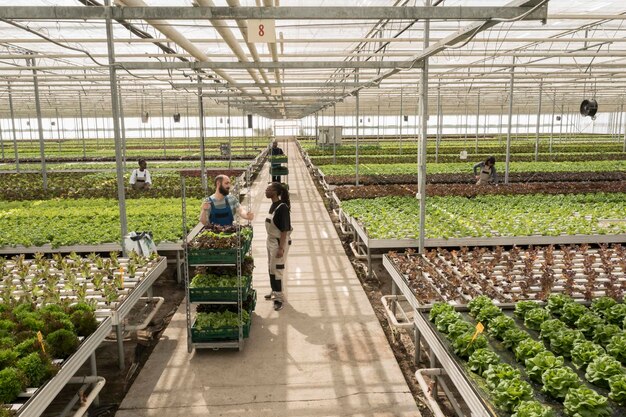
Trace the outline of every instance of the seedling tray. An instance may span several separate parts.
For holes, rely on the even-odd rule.
[[[237,301],[238,297],[238,287],[234,286],[234,287],[189,287],[190,301],[193,302],[218,301]],[[242,279],[242,298],[247,299],[249,293],[250,293],[252,281],[252,276],[244,276]]]

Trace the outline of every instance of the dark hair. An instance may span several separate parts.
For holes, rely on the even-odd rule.
[[[142,158],[138,159],[138,164],[146,163],[146,160]]]
[[[485,164],[487,164],[491,166],[494,166],[495,164],[495,158],[494,156],[490,156],[485,160]]]
[[[281,202],[285,203],[290,209],[290,201],[289,192],[287,188],[280,183],[274,181],[271,185],[272,189],[277,192]]]

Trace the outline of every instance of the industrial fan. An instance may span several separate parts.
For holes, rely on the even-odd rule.
[[[598,110],[598,104],[596,100],[594,99],[588,99],[590,100],[584,99],[586,100],[583,100],[580,106],[580,111],[581,115],[585,116],[589,116],[593,119],[595,119],[595,116]]]

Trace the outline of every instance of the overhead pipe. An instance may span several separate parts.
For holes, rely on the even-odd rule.
[[[236,55],[240,62],[249,62],[248,58],[239,44],[239,43],[228,26],[228,24],[225,20],[217,19],[209,19],[214,28],[220,35],[235,55]],[[212,0],[194,0],[199,5],[205,7],[216,7]],[[255,70],[248,67],[247,71],[257,84],[261,82]],[[267,94],[267,89],[260,87],[261,91],[265,94]],[[256,54],[256,58],[255,62],[258,62],[258,54]],[[246,34],[242,33],[246,39]],[[241,23],[239,23],[240,27],[241,29]]]
[[[268,43],[269,48],[271,53],[273,63],[274,62],[278,62],[278,55],[276,43]],[[280,72],[278,68],[275,68],[274,71],[275,79],[277,83],[280,83]],[[266,7],[274,7],[273,0],[263,0],[263,5]]]
[[[255,44],[248,41],[247,32],[248,29],[246,20],[237,20],[236,22],[244,39],[252,57],[255,62],[260,62],[260,57],[257,50]],[[264,68],[259,68],[259,72],[266,83],[270,83],[269,79],[266,72]],[[228,5],[231,7],[241,7],[239,0],[227,0]],[[238,42],[236,38],[234,42]]]
[[[166,21],[164,20],[146,20],[146,22],[189,53],[199,61],[206,62],[212,62],[208,56],[194,44]],[[235,79],[234,79],[222,70],[214,68],[211,68],[214,72],[227,82],[244,93],[248,93],[243,88],[239,88]],[[115,0],[116,4],[123,6],[134,7],[147,7],[148,5],[142,0]]]

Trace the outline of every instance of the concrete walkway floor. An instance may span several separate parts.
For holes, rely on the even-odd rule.
[[[273,310],[272,303],[264,300],[263,295],[269,292],[265,243],[266,234],[263,221],[271,203],[263,195],[269,179],[267,165],[251,189],[252,209],[255,213],[253,251],[255,260],[254,285],[258,292],[258,300],[250,335],[242,352],[223,350],[198,350],[190,354],[187,350],[184,304],[178,311],[121,405],[116,417],[165,416],[169,417],[214,416],[420,416],[418,408],[365,293],[343,249],[329,216],[293,142],[288,147],[292,211],[293,241],[288,260],[285,307],[279,313]]]

